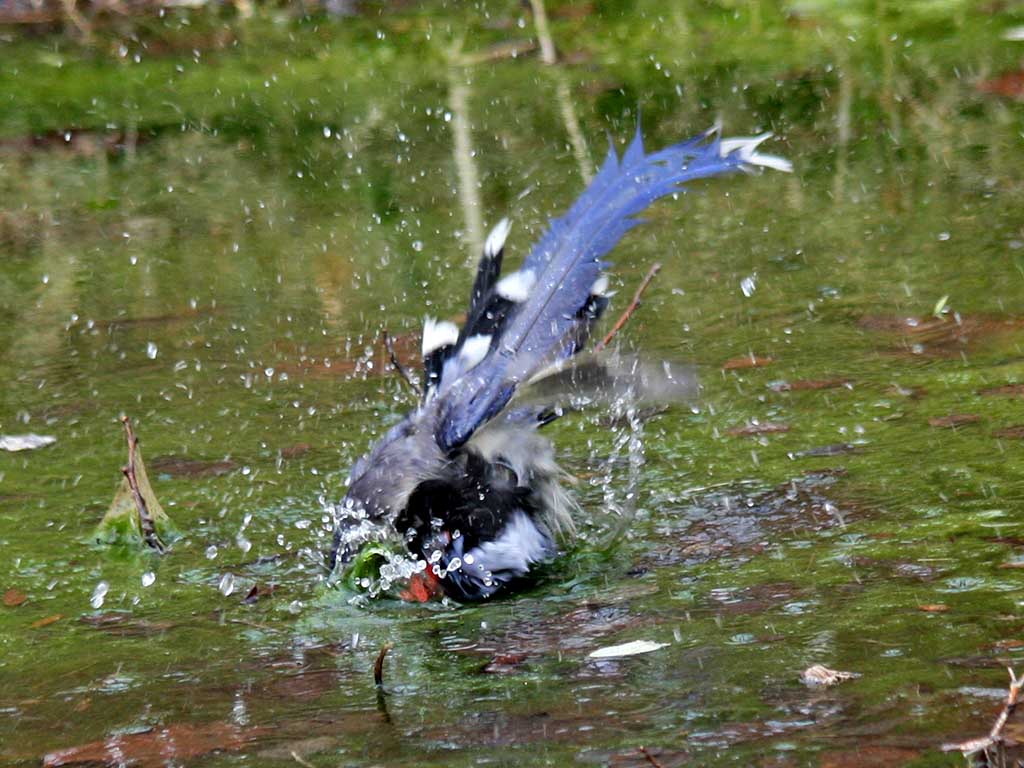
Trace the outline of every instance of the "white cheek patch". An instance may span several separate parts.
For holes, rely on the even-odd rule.
[[[480,544],[469,551],[463,559],[465,570],[470,574],[478,572],[511,578],[527,575],[532,564],[549,558],[554,555],[554,547],[549,536],[545,533],[524,512],[515,512],[496,539]]]

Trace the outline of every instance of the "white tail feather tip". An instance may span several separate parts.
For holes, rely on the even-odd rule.
[[[787,159],[773,155],[759,153],[755,150],[763,142],[772,137],[773,133],[767,132],[758,136],[752,137],[742,137],[724,138],[719,141],[719,154],[724,157],[736,152],[743,161],[749,165],[770,168],[784,172],[792,172],[792,163]]]
[[[508,218],[504,218],[493,227],[486,240],[484,248],[484,254],[486,258],[492,258],[498,254],[503,248],[512,225]]]
[[[498,282],[495,289],[498,295],[510,301],[518,303],[525,301],[536,280],[534,272],[530,270],[523,270],[509,274]]]
[[[475,335],[468,338],[464,341],[459,354],[460,361],[464,370],[468,370],[474,367],[482,361],[486,356],[490,348],[492,336],[488,335]]]
[[[590,295],[603,297],[608,296],[609,280],[607,275],[602,274],[593,284],[590,290]]]
[[[455,344],[458,338],[459,332],[456,324],[446,321],[437,321],[433,318],[425,317],[422,344],[422,353],[424,357],[438,349]]]

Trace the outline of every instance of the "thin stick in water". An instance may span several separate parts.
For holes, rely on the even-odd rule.
[[[375,662],[373,671],[375,684],[379,689],[383,687],[383,667],[384,661],[388,653],[393,647],[393,643],[387,642],[382,646]]]
[[[942,750],[947,752],[954,751],[959,751],[966,757],[979,752],[988,750],[1002,741],[1002,732],[1008,719],[1013,715],[1019,703],[1022,689],[1024,685],[1024,676],[1017,677],[1012,668],[1008,668],[1010,683],[1008,693],[1002,709],[991,729],[988,736],[957,743],[943,745]]]
[[[660,762],[658,762],[654,756],[650,754],[646,747],[642,746],[639,747],[639,751],[643,756],[649,764],[655,768],[663,768]]]
[[[162,554],[166,551],[166,547],[160,539],[156,527],[138,483],[136,472],[136,461],[138,440],[134,433],[129,417],[125,415],[121,419],[125,429],[128,443],[128,464],[121,469],[128,481],[130,490],[138,512],[140,527],[146,545]]]
[[[612,328],[604,338],[595,345],[594,351],[599,352],[606,348],[625,325],[639,306],[643,294],[662,266],[659,262],[655,262],[648,271],[645,277],[636,291],[630,304],[618,319]]]
[[[390,335],[387,329],[382,329],[384,345],[389,355],[391,364],[409,387],[415,392],[417,396],[422,396],[422,390],[409,370],[400,361],[394,348],[393,339]]]

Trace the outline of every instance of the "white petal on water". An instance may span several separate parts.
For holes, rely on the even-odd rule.
[[[655,651],[668,646],[668,643],[660,643],[652,641],[643,640],[639,640],[623,644],[601,648],[590,653],[588,657],[594,659],[603,659],[624,657],[648,653]]]
[[[32,450],[48,446],[56,442],[56,437],[40,435],[32,433],[24,435],[0,435],[0,450],[12,452],[27,450]]]

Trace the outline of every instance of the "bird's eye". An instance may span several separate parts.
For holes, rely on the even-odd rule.
[[[519,481],[517,474],[511,466],[506,462],[500,458],[491,463],[491,472],[492,480],[498,482],[507,483],[513,486],[518,485]]]

